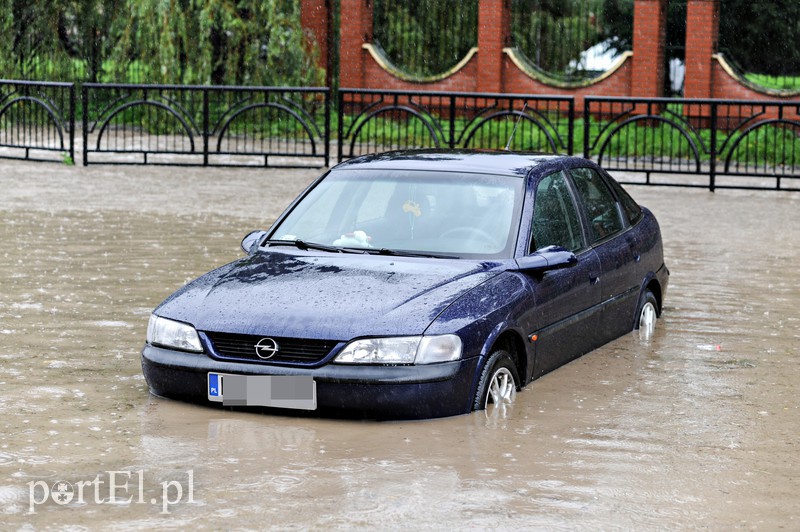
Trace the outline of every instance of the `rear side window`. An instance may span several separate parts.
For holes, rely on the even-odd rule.
[[[616,200],[600,175],[594,170],[590,168],[573,168],[570,172],[582,203],[585,209],[590,227],[593,242],[603,239],[622,230],[624,226]]]
[[[570,251],[576,251],[583,247],[581,228],[579,217],[565,177],[560,171],[543,177],[537,187],[535,199],[531,241],[529,251],[533,252],[544,247],[552,245],[558,245]]]
[[[623,188],[623,187],[612,178],[607,180],[607,181],[617,196],[623,209],[623,212],[631,225],[633,225],[642,217],[642,211],[640,206],[635,201]]]

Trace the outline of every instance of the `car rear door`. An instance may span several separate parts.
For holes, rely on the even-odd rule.
[[[587,167],[569,169],[569,171],[585,213],[588,228],[590,244],[596,253],[600,263],[600,296],[603,309],[601,324],[598,333],[604,343],[630,331],[642,281],[638,265],[641,258],[639,254],[640,245],[637,241],[635,231],[631,231],[625,222],[622,209],[609,187],[596,169]]]

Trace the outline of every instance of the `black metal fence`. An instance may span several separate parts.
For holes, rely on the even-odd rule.
[[[113,85],[83,84],[83,163],[196,165],[209,166],[328,166],[330,154],[330,101],[328,88],[295,88],[147,85]]]
[[[336,114],[332,113],[328,89],[122,85],[83,85],[81,109],[76,109],[73,84],[0,81],[0,158],[74,162],[76,113],[81,112],[83,164],[163,164],[167,165],[320,167],[330,165],[331,119],[336,121],[338,160],[380,151],[424,147],[503,149],[571,154],[580,151],[617,175],[623,182],[651,185],[800,191],[800,102],[616,98],[585,97],[582,118],[578,115],[574,98],[525,95],[340,89]]]
[[[603,0],[560,1],[544,0],[510,0],[510,43],[525,57],[530,66],[552,79],[566,83],[578,83],[596,77],[604,72],[606,59],[599,58],[612,49],[618,55],[628,46],[620,44],[626,40],[623,35],[632,33],[632,1],[630,5],[630,18],[622,3]],[[609,34],[603,32],[612,28],[617,31]]]
[[[436,148],[476,148],[524,150],[571,153],[573,149],[574,101],[573,97],[554,97],[526,95],[434,92],[389,91],[340,89],[338,101],[338,160],[363,154],[390,149],[438,147]]]
[[[737,188],[799,190],[800,166],[800,102],[767,102],[673,99],[600,98],[586,97],[584,104],[583,134],[584,157],[593,159],[609,170],[644,175],[644,180],[632,182],[672,186],[688,186],[708,188]]]
[[[477,46],[478,0],[373,0],[373,44],[380,46],[394,66],[411,76],[423,78],[444,73],[459,63],[467,54],[471,48]]]
[[[75,93],[73,83],[36,82],[0,80],[0,157],[5,158],[48,161],[74,161]]]

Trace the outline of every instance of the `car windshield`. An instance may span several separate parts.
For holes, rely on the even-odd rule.
[[[296,241],[329,245],[339,248],[388,253],[427,254],[471,258],[497,258],[510,257],[514,246],[522,200],[524,180],[518,177],[447,172],[352,169],[333,170],[298,203],[285,219],[270,232],[270,241]]]

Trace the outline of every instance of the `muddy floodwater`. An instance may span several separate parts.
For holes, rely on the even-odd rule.
[[[266,226],[319,172],[315,170],[81,167],[2,161],[0,165],[0,525],[4,529],[233,529],[288,528],[493,529],[528,528],[548,530],[685,529],[800,530],[800,193],[744,192],[628,187],[636,199],[653,210],[661,223],[671,280],[663,317],[650,341],[631,333],[528,385],[506,419],[489,419],[482,413],[428,421],[380,422],[257,414],[188,404],[150,396],[142,376],[139,356],[150,311],[170,293],[195,276],[241,256],[239,241],[249,230]]]

